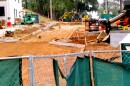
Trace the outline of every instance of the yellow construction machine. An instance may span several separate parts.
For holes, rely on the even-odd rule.
[[[89,16],[87,15],[85,15],[82,19],[82,21],[88,21],[89,20]]]
[[[75,12],[65,12],[59,19],[63,21],[64,22],[75,22],[80,20],[79,16],[80,15]]]

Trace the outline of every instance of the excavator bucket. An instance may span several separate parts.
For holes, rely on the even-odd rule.
[[[110,34],[109,34],[101,41],[105,42],[110,43]]]
[[[98,40],[103,39],[107,36],[107,33],[103,30],[98,36],[97,38]]]
[[[104,31],[103,31],[98,35],[97,39],[97,43],[99,43],[101,41],[105,42],[110,43],[110,35],[108,34]]]

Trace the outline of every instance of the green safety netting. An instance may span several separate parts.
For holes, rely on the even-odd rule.
[[[53,59],[53,68],[54,72],[55,82],[56,86],[59,86],[59,73],[58,75],[59,70],[58,61]]]
[[[129,63],[130,65],[130,52],[125,52],[127,51],[123,52],[122,53],[122,61],[123,63],[127,63],[128,64]],[[122,43],[124,44],[121,44],[121,50],[127,50],[126,47],[129,46],[130,46],[130,44],[126,43]]]
[[[86,57],[84,58],[82,58],[78,57],[72,67],[70,71],[70,76],[69,74],[66,78],[64,77],[59,69],[58,63],[57,61],[53,61],[53,65],[55,69],[54,68],[54,73],[56,81],[56,86],[59,86],[59,81],[58,70],[59,70],[61,75],[62,75],[62,77],[66,79],[67,85],[68,86],[91,86],[90,69],[89,57],[84,56]]]
[[[121,63],[114,63],[105,61],[100,59],[94,58],[92,59],[93,63],[93,69],[94,81],[94,85],[97,86],[130,86],[130,80],[129,82],[130,78],[130,70],[128,66],[129,66],[129,64]]]
[[[22,86],[22,78],[21,73],[22,75],[21,70],[21,63],[22,65],[21,61],[23,60],[19,59],[14,59],[16,60],[0,60],[0,86]]]
[[[66,78],[65,77],[59,67],[58,62],[57,60],[53,59],[53,66],[54,72],[55,82],[56,86],[60,86],[59,83],[59,73],[60,73],[62,78]]]

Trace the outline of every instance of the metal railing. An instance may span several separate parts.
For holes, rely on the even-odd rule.
[[[59,66],[64,75],[66,76],[70,74],[70,70],[74,63],[78,55],[78,57],[81,57],[88,56],[92,55],[93,58],[99,57],[98,58],[106,60],[111,62],[130,62],[130,61],[128,61],[130,56],[130,51],[122,50],[100,50],[98,51],[92,51],[92,53],[88,52],[90,51],[82,52],[73,53],[65,54],[51,55],[35,56],[31,55],[27,56],[5,57],[0,58],[0,61],[5,60],[11,60],[22,59],[22,63],[21,67],[22,71],[20,72],[22,76],[21,75],[22,81],[22,85],[25,86],[53,86],[55,83],[55,81],[53,69],[53,59],[58,60]],[[91,77],[93,81],[93,74],[92,61],[90,62],[91,70]],[[60,79],[60,84],[63,84],[60,86],[65,86],[66,82],[61,78]],[[10,65],[8,64],[3,64],[6,65]],[[12,71],[15,69],[11,69]],[[126,57],[125,58],[125,59],[122,58]]]
[[[22,79],[22,85],[25,86],[50,86],[55,84],[54,74],[53,73],[53,65],[52,60],[54,59],[58,60],[60,67],[63,72],[65,76],[69,75],[69,73],[70,69],[75,61],[77,56],[81,56],[81,57],[85,55],[88,56],[90,54],[87,50],[87,52],[83,52],[73,53],[65,54],[51,55],[35,56],[31,55],[27,56],[22,56],[4,57],[0,58],[0,60],[9,60],[22,59],[22,69],[21,67],[22,71],[21,77]],[[64,83],[63,81],[62,83]],[[13,69],[12,70],[13,72]]]

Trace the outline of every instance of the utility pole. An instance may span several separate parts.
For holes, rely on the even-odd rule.
[[[123,1],[121,0],[120,1],[120,12],[122,12],[122,5]]]
[[[104,0],[105,6],[106,14],[108,14],[108,0]]]
[[[50,0],[50,17],[52,21],[52,0]]]

